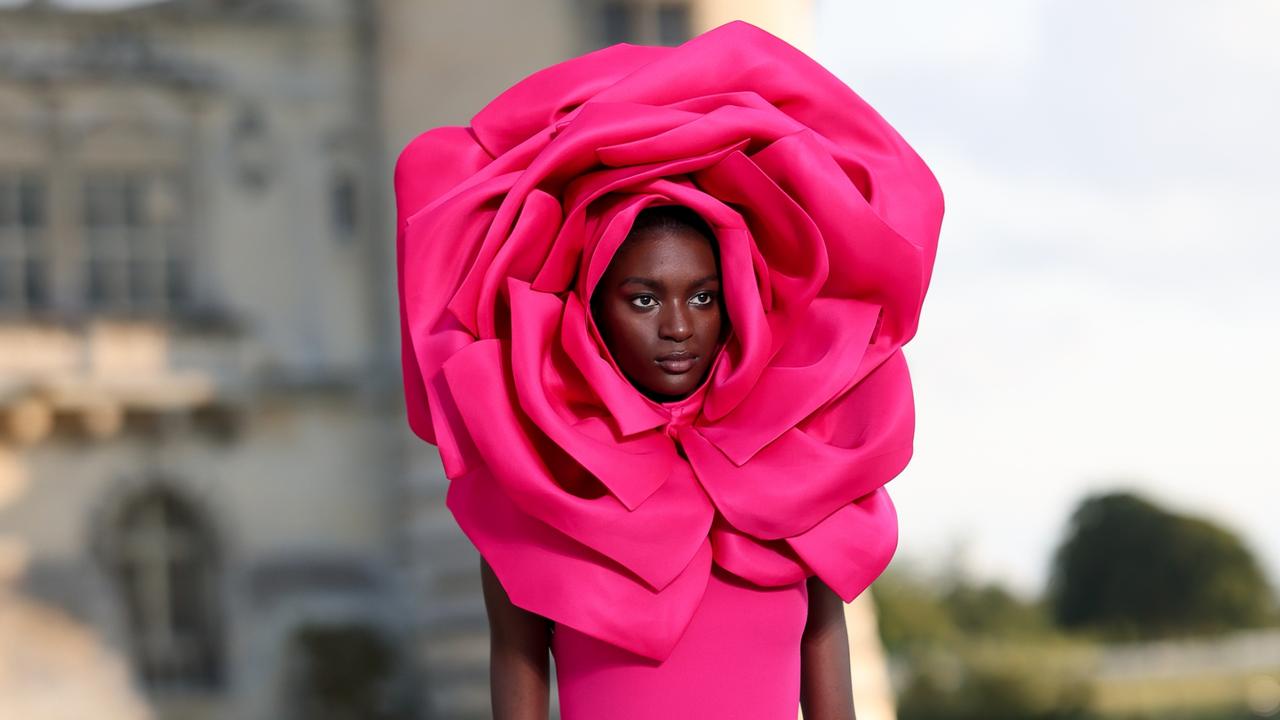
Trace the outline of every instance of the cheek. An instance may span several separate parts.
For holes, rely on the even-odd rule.
[[[723,316],[721,310],[709,310],[703,315],[699,328],[699,332],[707,342],[715,342],[718,338],[723,326]]]
[[[626,364],[636,358],[647,358],[652,330],[649,316],[624,308],[611,308],[607,314],[608,332],[612,351],[619,364]]]

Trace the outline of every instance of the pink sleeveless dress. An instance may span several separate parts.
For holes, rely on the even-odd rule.
[[[554,626],[551,648],[555,663],[561,720],[649,720],[672,718],[780,720],[795,720],[798,714],[800,685],[800,644],[807,617],[807,588],[805,579],[778,587],[759,587],[712,565],[706,588],[689,623],[667,659],[658,661],[621,649],[561,623]],[[705,382],[688,397],[671,403],[654,403],[671,414],[671,432],[692,422],[705,393]]]
[[[805,580],[777,588],[758,588],[713,566],[703,599],[670,656],[663,662],[647,659],[563,625],[555,626],[552,642],[562,720],[656,720],[670,718],[781,720],[796,720],[799,708],[800,678],[800,642],[807,614],[807,594]]]
[[[800,639],[807,613],[806,579],[816,576],[848,603],[882,573],[897,547],[897,516],[885,485],[905,468],[912,454],[915,403],[902,346],[916,333],[944,213],[941,190],[928,167],[892,127],[850,88],[804,53],[752,24],[735,20],[674,47],[618,44],[539,70],[503,92],[463,126],[436,127],[413,139],[396,161],[397,269],[406,414],[413,433],[436,446],[450,483],[445,503],[516,605],[554,621],[553,649],[564,718],[793,720],[798,704]],[[708,222],[719,248],[723,298],[731,330],[703,385],[677,403],[654,403],[633,387],[608,353],[588,313],[590,294],[641,209],[652,204],[686,205]]]

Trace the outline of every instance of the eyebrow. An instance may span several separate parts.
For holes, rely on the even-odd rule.
[[[631,276],[623,279],[619,284],[619,286],[629,283],[637,283],[655,289],[661,289],[663,284],[650,278]],[[695,287],[704,284],[710,281],[715,281],[719,280],[719,274],[713,273],[698,279],[691,284]]]

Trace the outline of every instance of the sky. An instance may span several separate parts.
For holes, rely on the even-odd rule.
[[[931,166],[943,189],[947,207],[935,268],[917,336],[906,346],[917,402],[916,450],[910,467],[887,486],[900,514],[899,558],[939,568],[948,563],[1026,595],[1041,592],[1073,508],[1091,492],[1136,490],[1171,511],[1206,517],[1237,532],[1280,586],[1279,382],[1280,236],[1274,213],[1280,198],[1280,43],[1280,6],[1268,0],[1186,1],[1102,0],[899,0],[895,3],[818,0],[815,56],[881,113]]]

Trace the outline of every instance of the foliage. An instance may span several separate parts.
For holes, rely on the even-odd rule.
[[[1277,622],[1273,594],[1253,557],[1233,534],[1203,519],[1175,515],[1129,493],[1114,493],[1086,499],[1073,516],[1070,530],[1054,557],[1049,589],[1043,598],[1023,599],[996,584],[976,582],[951,566],[932,577],[899,557],[872,587],[882,640],[891,656],[900,720],[1060,720],[1097,718],[1092,691],[1102,640],[1150,638],[1171,634],[1209,633]],[[1233,707],[1197,712],[1160,710],[1160,720],[1244,720]],[[1148,720],[1152,714],[1107,720]]]
[[[931,578],[899,561],[872,586],[883,643],[907,676],[899,682],[899,719],[905,720],[1067,720],[1084,717],[1089,700],[1089,687],[1076,648],[1056,634],[1041,602],[1023,600],[996,584],[976,583],[956,573]]]
[[[876,602],[881,639],[888,651],[894,653],[916,647],[933,647],[955,644],[969,638],[996,639],[1019,639],[1042,638],[1054,632],[1043,603],[1037,600],[1027,601],[1014,595],[996,583],[978,583],[961,575],[949,574],[944,578],[931,577],[903,561],[897,561],[871,587]]]
[[[1064,662],[1053,645],[1030,647],[1002,643],[995,645],[965,644],[946,650],[913,652],[913,672],[899,699],[898,716],[900,720],[1081,720],[1089,717],[1090,687],[1085,671]]]
[[[913,571],[901,569],[903,562],[897,560],[870,588],[875,602],[880,638],[889,654],[897,654],[915,647],[928,647],[949,644],[957,639],[959,631],[940,596],[928,582]]]
[[[1047,598],[1053,618],[1063,628],[1089,630],[1111,639],[1142,639],[1221,632],[1226,630],[1262,626],[1276,621],[1274,596],[1254,557],[1234,534],[1205,520],[1171,513],[1132,493],[1116,492],[1087,498],[1073,514],[1067,536],[1055,553]]]
[[[1006,589],[995,583],[976,584],[963,580],[955,583],[944,591],[942,598],[954,624],[966,635],[999,639],[1042,637],[1052,632],[1052,626],[1043,603],[1036,601],[1025,601],[1013,595]]]

